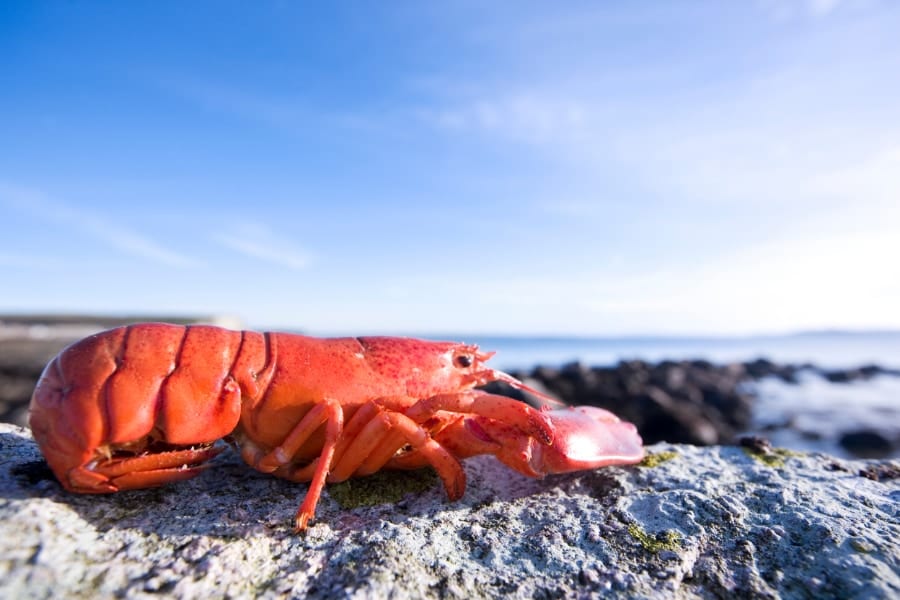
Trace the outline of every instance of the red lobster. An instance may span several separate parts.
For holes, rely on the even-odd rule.
[[[160,485],[196,476],[222,448],[213,444],[224,437],[239,447],[244,460],[256,470],[297,482],[312,482],[295,518],[295,530],[304,530],[313,515],[324,484],[376,472],[382,468],[409,469],[431,465],[441,477],[450,500],[460,499],[465,489],[465,474],[458,459],[490,453],[514,470],[531,477],[641,461],[643,446],[634,426],[601,409],[585,407],[537,410],[516,400],[472,389],[492,381],[501,381],[556,403],[509,375],[484,365],[494,353],[479,352],[477,346],[406,338],[370,337],[321,339],[299,335],[228,330],[210,326],[180,326],[150,323],[125,326],[93,335],[66,348],[47,365],[32,396],[29,419],[33,434],[56,477],[69,492],[106,493]]]

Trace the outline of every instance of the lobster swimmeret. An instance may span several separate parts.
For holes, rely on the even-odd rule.
[[[209,326],[179,326],[149,322],[117,328],[87,337],[65,349],[46,366],[31,399],[30,426],[43,454],[63,487],[75,493],[105,493],[155,486],[196,476],[222,448],[213,444],[224,437],[239,446],[243,459],[254,469],[293,481],[311,483],[294,521],[297,530],[306,529],[325,483],[373,473],[383,468],[410,469],[431,465],[440,476],[451,501],[463,496],[466,476],[458,460],[480,454],[491,454],[516,471],[531,477],[641,461],[644,449],[634,426],[599,408],[587,407],[549,409],[555,402],[507,374],[484,365],[493,353],[480,352],[475,345],[392,337],[320,338],[289,334],[235,331]],[[540,411],[516,400],[473,389],[492,381],[502,381],[543,398],[547,403]]]

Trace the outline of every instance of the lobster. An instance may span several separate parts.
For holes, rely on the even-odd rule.
[[[495,353],[480,351],[476,345],[395,337],[317,338],[295,334],[236,331],[203,325],[182,326],[143,322],[91,335],[65,348],[47,364],[32,395],[29,420],[33,435],[55,476],[68,492],[99,494],[161,485],[197,476],[225,447],[217,441],[224,439],[238,448],[244,461],[256,470],[295,482],[309,482],[309,489],[294,518],[295,531],[303,531],[312,517],[325,484],[388,469],[412,469],[430,466],[437,472],[451,501],[462,497],[467,483],[460,459],[489,453],[514,470],[531,477],[641,461],[643,445],[633,425],[598,407],[566,407],[511,376],[485,364]],[[541,398],[541,410],[516,400],[474,388],[498,380]]]

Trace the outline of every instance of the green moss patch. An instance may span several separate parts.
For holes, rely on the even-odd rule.
[[[647,454],[641,462],[636,465],[639,467],[652,468],[677,457],[678,453],[674,451],[665,451],[661,452]]]
[[[638,541],[644,549],[650,552],[657,553],[663,550],[668,550],[676,552],[681,548],[681,536],[676,530],[668,530],[655,536],[649,534],[643,530],[636,524],[632,524],[628,526],[628,533]]]
[[[784,467],[786,458],[793,457],[802,456],[802,453],[789,450],[782,448],[776,448],[763,452],[746,447],[742,447],[743,452],[748,456],[767,466],[775,468]]]
[[[339,503],[342,508],[346,509],[392,503],[396,503],[406,495],[412,493],[421,493],[439,484],[439,479],[432,469],[420,469],[413,471],[383,471],[361,478],[353,478],[341,483],[328,485],[327,489],[329,496]]]

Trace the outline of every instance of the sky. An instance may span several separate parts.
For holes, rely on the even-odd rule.
[[[301,329],[314,333],[640,335],[756,334],[827,328],[854,329],[900,328],[900,9],[889,0],[763,0],[743,2],[649,1],[639,2],[83,2],[2,2],[0,13],[0,313],[60,312],[161,315],[228,314],[252,327]]]

